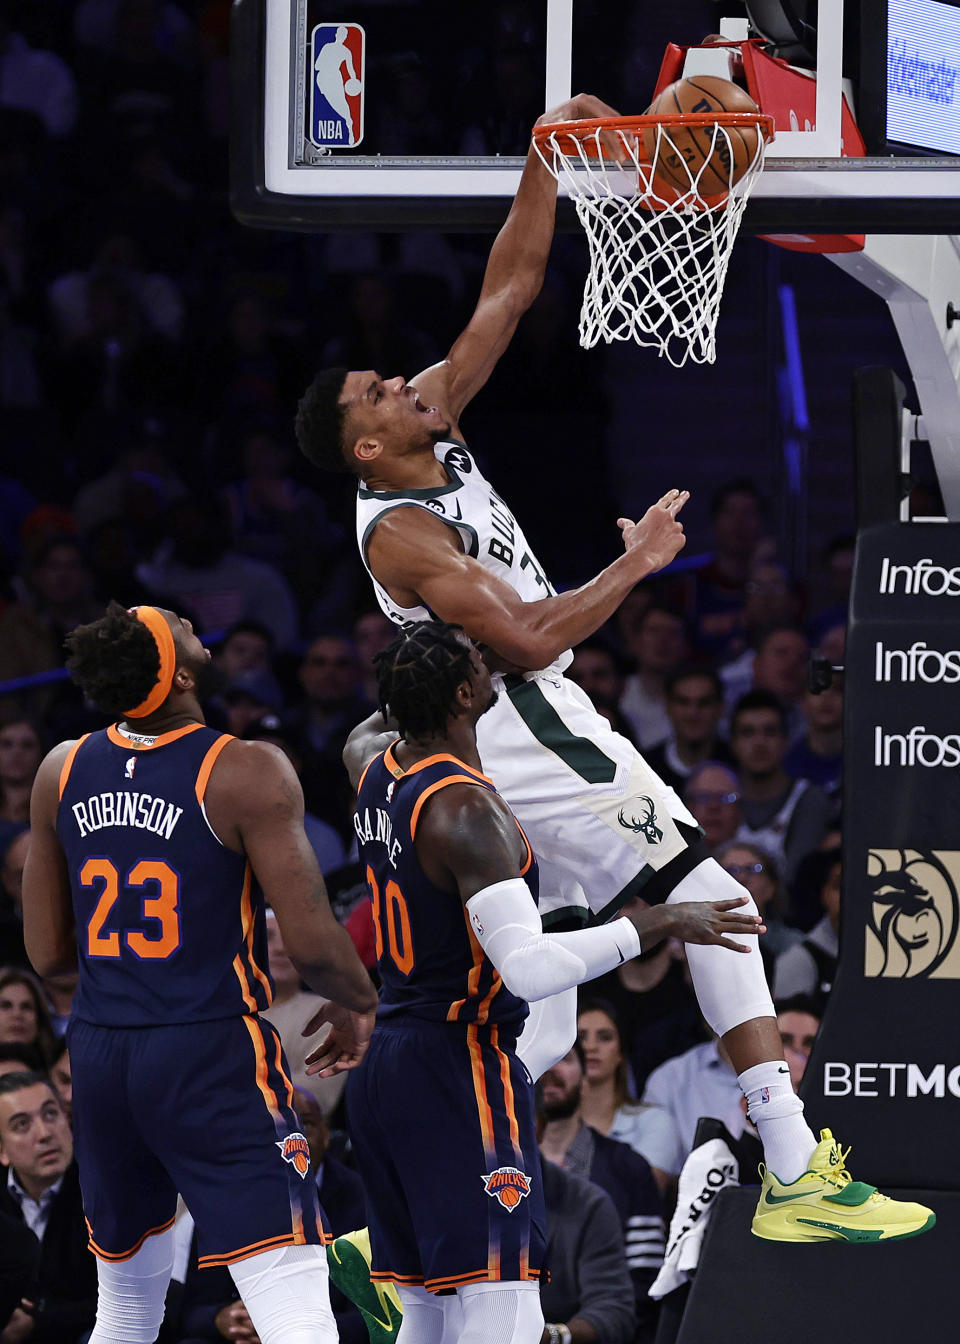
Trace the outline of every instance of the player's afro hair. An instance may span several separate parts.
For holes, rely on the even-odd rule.
[[[103,617],[91,623],[77,627],[68,635],[65,642],[68,653],[66,665],[71,676],[87,698],[109,717],[121,717],[127,709],[140,704],[148,695],[159,679],[160,657],[155,639],[146,625],[113,600]]]
[[[345,413],[339,402],[348,369],[341,367],[331,367],[318,372],[300,400],[295,420],[295,434],[302,454],[314,465],[332,472],[345,473],[351,470],[344,453],[343,432]]]
[[[385,717],[392,715],[404,737],[417,739],[442,734],[446,726],[457,687],[471,676],[471,646],[457,636],[463,632],[460,626],[437,621],[421,621],[404,628],[386,648],[374,657],[381,711]]]

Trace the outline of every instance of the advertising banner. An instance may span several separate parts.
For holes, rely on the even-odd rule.
[[[844,1146],[853,1144],[855,1169],[880,1187],[960,1190],[960,801],[960,524],[883,523],[863,530],[858,537],[845,664],[843,904],[839,969],[802,1089],[812,1127],[829,1126]]]

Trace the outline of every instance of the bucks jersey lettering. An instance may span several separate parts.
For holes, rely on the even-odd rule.
[[[367,548],[374,529],[382,517],[396,508],[415,507],[435,514],[458,533],[465,552],[510,585],[524,601],[533,602],[555,593],[508,506],[480,472],[467,448],[455,441],[444,441],[435,445],[435,457],[445,465],[451,484],[436,490],[412,490],[396,492],[376,492],[359,485],[357,504],[357,536],[361,557],[373,582],[378,602],[388,618],[400,625],[433,618],[433,613],[423,606],[405,608],[396,603],[374,577],[367,562]],[[572,653],[566,650],[551,667],[560,672],[572,661]]]
[[[448,754],[426,758],[406,771],[397,764],[392,747],[371,763],[360,784],[354,823],[373,911],[377,960],[382,986],[378,1016],[387,1019],[408,1015],[426,1020],[519,1026],[527,1014],[527,1004],[509,992],[477,941],[459,894],[437,888],[427,879],[416,853],[417,828],[424,805],[435,792],[455,783],[466,783],[496,792],[488,778]],[[537,899],[537,866],[522,831],[517,840],[528,852],[522,874]]]
[[[79,980],[73,1016],[96,1026],[122,1027],[183,1024],[253,1013],[268,1006],[273,995],[267,967],[264,901],[245,857],[223,846],[207,822],[203,799],[213,764],[230,737],[196,724],[153,738],[123,735],[115,726],[81,739],[61,773],[57,833],[68,864],[79,952]]]

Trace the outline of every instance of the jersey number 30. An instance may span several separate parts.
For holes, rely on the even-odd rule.
[[[121,935],[129,948],[140,958],[165,959],[180,947],[179,875],[164,862],[157,860],[142,860],[132,867],[124,881],[125,887],[144,889],[150,884],[155,884],[155,895],[144,895],[142,899],[143,918],[159,921],[159,932],[151,936],[141,931],[104,931],[111,912],[120,895],[119,874],[115,865],[107,858],[89,858],[80,870],[79,879],[81,886],[92,888],[102,885],[98,901],[87,925],[87,954],[91,957],[119,958]]]
[[[378,962],[384,954],[384,925],[386,926],[387,942],[391,958],[399,971],[405,976],[410,976],[415,960],[408,909],[401,890],[395,881],[388,880],[382,896],[373,870],[369,865],[366,870],[366,880],[372,893],[375,937],[375,951]]]

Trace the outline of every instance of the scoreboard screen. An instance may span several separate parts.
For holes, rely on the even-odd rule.
[[[960,156],[960,0],[862,0],[860,16],[861,30],[860,84],[857,118],[871,152],[882,153]]]

